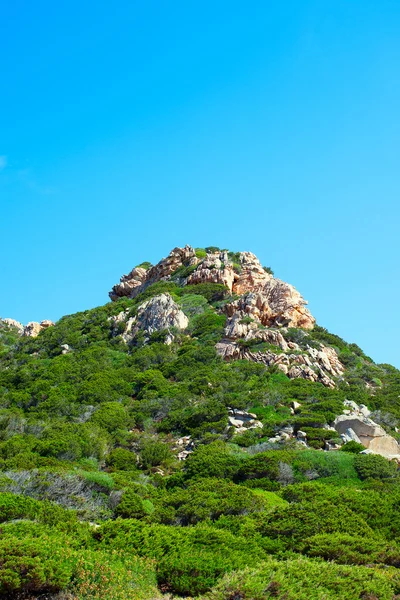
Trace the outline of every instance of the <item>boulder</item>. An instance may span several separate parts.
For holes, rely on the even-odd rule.
[[[392,436],[388,435],[382,427],[370,419],[353,413],[349,415],[341,415],[336,418],[334,422],[334,427],[339,434],[346,436],[346,442],[350,439],[357,441],[363,445],[367,449],[383,456],[389,457],[400,454],[400,447],[398,443]]]
[[[169,333],[166,339],[166,343],[172,343],[173,337],[170,328],[176,328],[182,330],[186,329],[189,322],[187,317],[169,294],[164,293],[153,297],[139,305],[135,316],[128,318],[128,311],[123,311],[110,319],[114,333],[118,332],[120,323],[125,323],[125,328],[122,334],[122,338],[127,344],[136,336],[139,331],[143,331],[146,339],[150,337],[153,332],[167,330]]]
[[[49,327],[54,326],[54,322],[50,320],[44,320],[39,323],[37,322],[30,322],[24,327],[23,332],[23,336],[30,337],[37,337],[41,331],[48,328]]]

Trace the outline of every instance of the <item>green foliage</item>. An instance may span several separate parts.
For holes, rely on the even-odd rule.
[[[238,486],[228,481],[214,479],[204,479],[190,483],[186,489],[177,489],[164,498],[160,512],[160,520],[167,524],[192,525],[205,520],[215,521],[223,515],[243,515],[260,511],[268,505],[263,496],[243,487]]]
[[[263,266],[264,271],[273,276],[274,276],[274,271],[270,268],[272,267],[267,266]]]
[[[67,316],[35,338],[20,337],[15,329],[0,322],[0,517],[2,538],[0,545],[0,592],[11,595],[61,592],[60,598],[157,599],[161,593],[190,595],[207,594],[209,598],[258,599],[274,597],[299,600],[391,598],[400,592],[398,580],[400,525],[400,484],[396,465],[379,456],[358,454],[363,447],[351,442],[343,445],[340,452],[324,452],[325,443],[337,435],[324,427],[342,412],[345,398],[369,406],[374,419],[395,436],[400,422],[400,372],[389,365],[375,365],[359,348],[317,326],[311,331],[282,327],[282,335],[299,346],[289,353],[308,355],[309,347],[319,350],[323,344],[335,348],[346,371],[334,389],[303,379],[292,380],[279,370],[245,360],[222,361],[214,346],[225,336],[227,305],[236,299],[223,284],[184,285],[196,266],[185,264],[173,274],[173,280],[156,281],[133,299],[124,298],[97,308]],[[127,318],[134,317],[141,303],[163,292],[170,294],[190,319],[186,331],[173,330],[174,340],[166,345],[164,331],[156,331],[147,339],[140,333],[131,345],[121,339],[124,323],[115,332],[109,318],[125,310]],[[253,411],[264,426],[236,435],[228,420],[229,408]],[[306,431],[309,448],[300,449],[294,440],[273,445],[268,439],[286,425]],[[242,344],[255,350],[284,353],[280,348],[256,341]],[[241,272],[241,254],[227,253],[236,273]],[[217,247],[196,250],[200,260]],[[185,462],[177,460],[179,451],[191,450]],[[300,404],[294,415],[290,408],[294,400]],[[69,353],[62,354],[62,345],[69,344]],[[244,316],[243,325],[253,319]]]
[[[219,584],[214,588],[209,597],[213,600],[231,600],[238,599],[267,600],[274,598],[281,600],[365,600],[369,599],[392,600],[399,591],[399,577],[395,571],[372,569],[365,567],[352,567],[345,565],[337,565],[300,557],[285,561],[269,560],[256,567],[250,567],[242,571],[225,576]]]
[[[111,433],[118,429],[122,429],[126,427],[130,427],[133,425],[132,418],[129,418],[126,410],[119,402],[104,402],[94,414],[90,420]]]
[[[147,514],[142,500],[140,496],[131,490],[126,490],[123,494],[122,498],[115,511],[117,515],[126,518],[132,518],[139,519]]]
[[[114,470],[121,471],[135,471],[137,467],[137,460],[136,455],[132,452],[126,449],[122,448],[114,448],[106,457],[106,464]]]
[[[361,444],[352,440],[348,442],[347,442],[341,446],[340,451],[348,452],[357,454],[365,450],[365,447]]]
[[[336,533],[334,534],[318,534],[307,539],[305,543],[304,553],[313,557],[320,557],[328,561],[334,561],[338,563],[345,564],[361,565],[375,563],[382,564],[382,563],[396,566],[400,565],[400,550],[394,546],[384,542],[380,537],[364,537],[356,534],[352,535],[345,533]]]
[[[358,454],[355,458],[354,462],[355,468],[360,479],[365,479],[369,478],[385,480],[386,479],[392,479],[398,476],[397,475],[398,468],[395,461],[390,461],[379,455],[368,454],[366,455]]]
[[[192,285],[187,285],[181,290],[180,294],[184,296],[186,294],[196,295],[200,295],[204,297],[208,302],[216,302],[224,299],[227,294],[228,290],[225,286],[221,284],[207,283],[202,283],[198,284]]]
[[[162,463],[171,459],[173,455],[171,451],[167,445],[159,441],[152,439],[145,439],[141,444],[140,456],[140,460],[144,468],[148,469],[149,468],[160,465]]]
[[[148,262],[149,261],[145,261],[136,266],[136,268],[141,268],[147,270],[148,270],[153,266],[152,263]]]
[[[196,248],[195,250],[196,256],[198,259],[202,259],[206,258],[207,254],[206,250],[202,248]]]
[[[5,536],[0,541],[0,593],[19,591],[26,591],[39,592],[44,590],[49,591],[58,591],[66,587],[70,580],[72,573],[71,567],[63,558],[63,544],[55,537],[45,536],[39,539],[28,538],[21,540],[14,537]]]

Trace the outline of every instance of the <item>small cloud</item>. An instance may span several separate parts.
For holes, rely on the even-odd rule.
[[[4,170],[7,165],[7,157],[4,155],[0,155],[0,171]]]

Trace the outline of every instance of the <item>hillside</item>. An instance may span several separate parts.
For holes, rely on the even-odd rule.
[[[375,364],[355,343],[348,343],[316,323],[303,297],[293,286],[278,279],[252,253],[187,247],[175,249],[157,264],[144,263],[133,268],[110,292],[110,303],[51,322],[21,324],[11,319],[0,320],[0,514],[2,522],[0,592],[5,597],[76,599],[150,599],[185,596],[214,599],[394,599],[400,592],[399,460],[400,372],[392,366]]]

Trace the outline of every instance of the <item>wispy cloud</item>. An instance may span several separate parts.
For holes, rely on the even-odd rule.
[[[7,165],[7,156],[3,155],[0,155],[0,171],[4,170]]]

